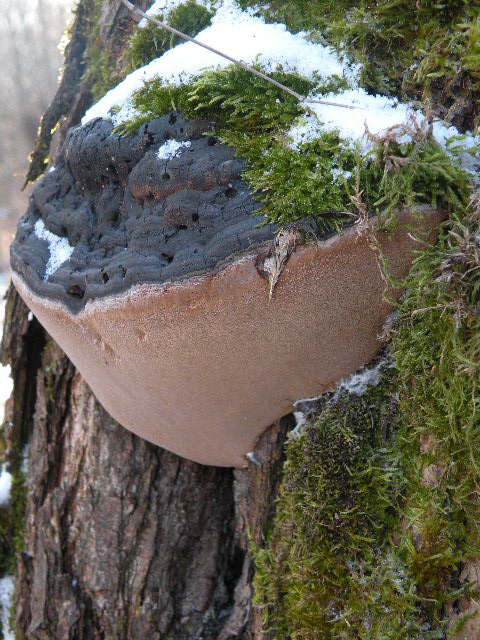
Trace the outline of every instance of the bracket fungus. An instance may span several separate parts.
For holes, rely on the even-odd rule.
[[[383,298],[384,284],[369,237],[353,225],[342,234],[304,242],[291,243],[277,262],[267,253],[277,227],[262,224],[257,205],[241,177],[242,164],[230,148],[203,134],[209,122],[186,121],[174,113],[143,125],[136,137],[114,134],[112,124],[100,118],[70,132],[54,168],[36,184],[27,213],[22,217],[11,251],[14,284],[31,310],[71,359],[108,412],[129,430],[182,456],[205,464],[242,467],[262,432],[277,419],[291,411],[296,400],[332,389],[336,382],[373,358],[381,348],[378,336],[391,308]],[[390,238],[375,232],[394,275],[406,274],[416,242],[401,223],[413,220],[406,211],[399,214],[399,229]],[[440,213],[426,208],[421,226],[430,233],[442,218]],[[283,270],[270,299],[270,280],[279,277],[272,264]]]

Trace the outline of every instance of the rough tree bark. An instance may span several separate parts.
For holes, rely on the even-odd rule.
[[[13,289],[9,290],[3,349],[4,361],[11,363],[16,388],[7,419],[14,425],[31,426],[25,535],[25,549],[17,559],[16,622],[20,636],[33,639],[220,638],[261,638],[258,616],[251,606],[252,563],[249,550],[249,535],[259,544],[272,510],[280,478],[283,441],[292,422],[289,417],[272,426],[256,448],[256,461],[244,471],[201,466],[149,444],[125,430],[101,408],[87,385],[57,345],[46,335]]]
[[[250,535],[259,545],[272,514],[281,475],[283,442],[292,423],[291,415],[272,426],[258,444],[255,463],[241,471],[200,466],[147,443],[125,430],[103,410],[78,372],[30,314],[13,287],[8,293],[1,361],[11,365],[15,387],[5,415],[13,439],[20,445],[30,442],[24,539],[25,548],[17,558],[15,607],[17,635],[32,640],[201,638],[205,639],[262,638],[258,614],[252,606]],[[63,118],[62,130],[77,123],[91,99],[91,80],[85,75],[88,25],[100,15],[99,44],[120,53],[116,28],[125,21],[126,11],[121,2],[79,0],[66,57],[64,80],[44,119],[29,178],[36,178],[48,153],[51,129]],[[145,9],[149,2],[137,3]]]

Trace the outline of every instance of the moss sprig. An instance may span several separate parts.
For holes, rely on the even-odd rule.
[[[400,435],[403,467],[407,483],[407,490],[404,515],[406,532],[402,544],[419,586],[419,594],[425,601],[431,622],[440,620],[446,604],[459,599],[462,606],[473,594],[468,594],[468,584],[461,585],[463,592],[459,597],[457,572],[471,560],[480,556],[480,416],[478,412],[478,384],[480,380],[480,315],[478,311],[480,298],[480,209],[475,200],[463,213],[457,211],[442,231],[436,246],[419,254],[406,281],[407,294],[401,305],[403,321],[393,343],[400,376],[400,404],[404,418]]]
[[[180,38],[149,21],[143,28],[137,28],[131,38],[127,56],[130,70],[134,70],[145,65],[164,54],[168,50],[182,42]],[[187,0],[171,10],[166,19],[168,25],[192,37],[196,35],[210,24],[213,13],[204,6],[192,0]],[[164,15],[160,13],[154,16],[160,21],[164,21]]]

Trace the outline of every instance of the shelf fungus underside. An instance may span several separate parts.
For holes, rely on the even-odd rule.
[[[125,427],[144,438],[178,454],[204,464],[242,467],[261,433],[277,419],[290,412],[296,400],[332,390],[338,381],[371,360],[381,349],[379,335],[391,308],[383,296],[385,287],[371,235],[352,225],[341,235],[318,238],[313,232],[306,243],[301,234],[270,296],[270,282],[265,276],[277,227],[262,223],[257,203],[241,178],[243,166],[231,149],[204,133],[212,124],[204,121],[185,121],[176,113],[144,124],[136,136],[119,136],[108,122],[99,119],[71,131],[53,169],[36,184],[27,213],[21,219],[11,253],[14,284],[31,310],[71,359],[108,412]],[[407,273],[416,245],[412,228],[427,235],[433,233],[443,215],[425,208],[422,221],[406,212],[398,212],[399,228],[389,239],[381,231],[375,234],[394,276]]]

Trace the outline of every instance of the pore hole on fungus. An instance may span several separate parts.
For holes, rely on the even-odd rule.
[[[78,298],[83,298],[84,294],[84,290],[77,284],[71,284],[69,288],[69,294]]]

